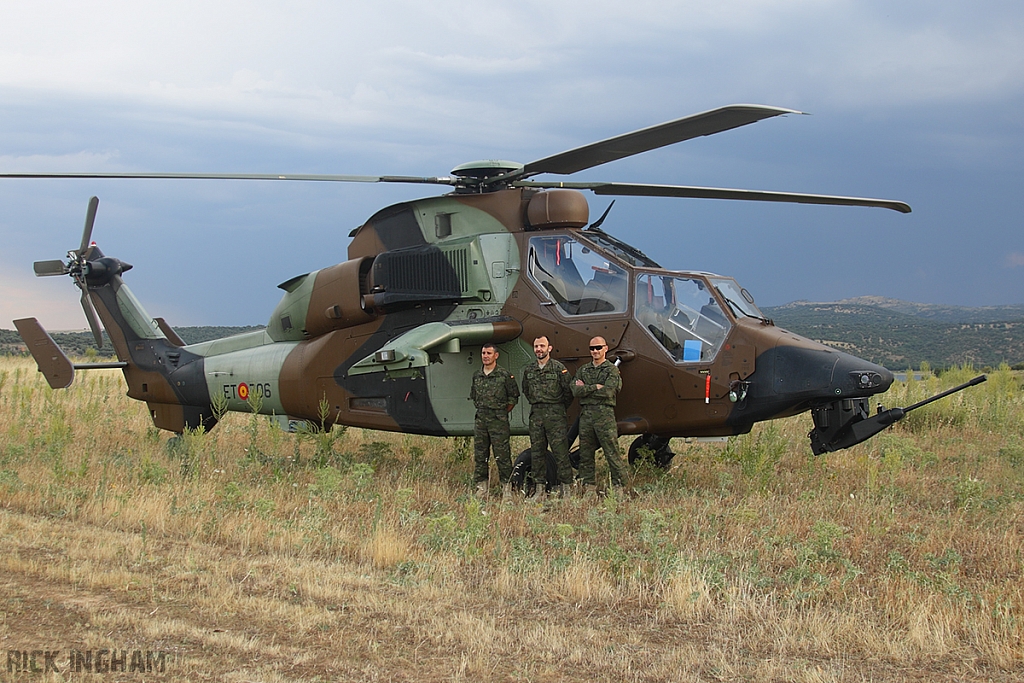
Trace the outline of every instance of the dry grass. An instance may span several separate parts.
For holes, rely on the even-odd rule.
[[[917,412],[888,432],[849,451],[816,459],[808,454],[806,417],[765,425],[723,447],[675,444],[678,454],[669,473],[640,471],[638,498],[570,500],[545,511],[530,505],[480,504],[469,495],[471,465],[460,441],[350,430],[332,443],[283,433],[258,418],[233,414],[211,434],[191,434],[171,444],[148,423],[144,407],[127,399],[117,372],[84,374],[70,391],[50,392],[30,362],[0,361],[0,649],[138,649],[171,653],[166,680],[594,680],[623,681],[740,680],[833,681],[892,680],[1019,680],[1024,674],[1024,522],[1024,393],[1010,371],[995,372],[988,383]],[[967,378],[895,385],[885,403],[903,406]]]

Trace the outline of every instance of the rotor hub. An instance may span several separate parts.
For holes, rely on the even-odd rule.
[[[451,175],[458,179],[456,191],[488,192],[505,187],[508,183],[500,182],[491,184],[488,180],[523,170],[524,165],[517,162],[502,160],[479,160],[461,164],[451,171]]]

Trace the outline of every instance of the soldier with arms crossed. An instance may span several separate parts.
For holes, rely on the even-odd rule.
[[[489,458],[492,448],[503,489],[503,499],[511,499],[511,484],[512,462],[511,457],[509,415],[519,398],[519,389],[512,375],[506,370],[497,366],[498,352],[494,344],[483,344],[481,351],[482,368],[473,374],[470,397],[476,409],[474,437],[474,455],[475,465],[474,476],[477,494],[484,498],[488,491]]]
[[[602,449],[609,468],[613,487],[621,487],[629,484],[629,473],[622,461],[618,444],[618,435],[615,414],[616,394],[621,387],[621,377],[617,367],[605,358],[608,348],[605,338],[598,336],[589,341],[592,362],[581,366],[578,370],[572,388],[573,394],[579,398],[581,409],[580,424],[579,473],[583,494],[595,485],[595,452],[599,445]]]
[[[547,336],[540,336],[532,342],[538,363],[525,366],[523,373],[523,392],[531,406],[529,423],[532,463],[532,474],[537,487],[535,501],[543,503],[547,496],[547,449],[551,450],[557,466],[557,480],[551,484],[557,498],[564,496],[564,486],[572,483],[573,474],[568,455],[566,410],[573,400],[573,395],[568,371],[562,363],[550,357],[551,347]]]

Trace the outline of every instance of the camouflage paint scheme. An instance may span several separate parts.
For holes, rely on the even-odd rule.
[[[574,240],[628,273],[630,281],[642,275],[704,278],[709,274],[667,271],[608,249],[605,233],[584,227],[590,218],[586,197],[574,190],[540,190],[518,187],[483,193],[457,193],[398,204],[381,210],[353,232],[346,262],[291,279],[279,286],[285,291],[265,330],[184,347],[147,314],[123,282],[116,266],[86,277],[90,297],[110,335],[133,398],[146,402],[157,427],[175,432],[215,424],[213,397],[223,397],[229,410],[277,415],[318,423],[326,407],[326,422],[419,434],[471,436],[475,412],[469,399],[470,378],[479,365],[479,347],[487,341],[499,345],[499,365],[521,377],[523,366],[535,362],[531,341],[546,334],[556,357],[573,373],[589,359],[588,340],[599,334],[609,342],[609,360],[619,360],[623,384],[615,410],[619,433],[673,436],[721,436],[748,432],[755,422],[796,414],[813,408],[882,393],[892,383],[892,374],[879,366],[790,333],[761,318],[739,315],[723,304],[729,332],[712,360],[680,362],[633,315],[633,291],[624,311],[566,316],[547,292],[523,273],[530,238],[540,234]],[[523,400],[510,415],[512,434],[527,435],[528,406]],[[89,261],[103,257],[97,247],[90,247]],[[573,404],[568,415],[573,420],[580,410]]]

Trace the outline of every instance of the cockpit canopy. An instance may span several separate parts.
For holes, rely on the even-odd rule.
[[[700,277],[639,273],[636,280],[636,295],[634,303],[634,317],[670,354],[676,362],[696,362],[712,360],[724,341],[731,324],[704,280]]]
[[[529,276],[547,295],[563,314],[571,316],[595,314],[626,313],[628,304],[628,272],[610,258],[567,235],[531,237],[528,265]]]
[[[571,235],[561,234],[531,237],[529,245],[527,274],[561,314],[567,316],[627,316],[631,313],[636,322],[661,345],[676,363],[706,363],[713,360],[723,345],[735,319],[745,317],[763,318],[749,293],[732,279],[705,274],[687,274],[653,269],[648,259],[638,252],[641,258],[624,258],[620,249],[613,249],[599,241],[595,241],[597,248]]]

